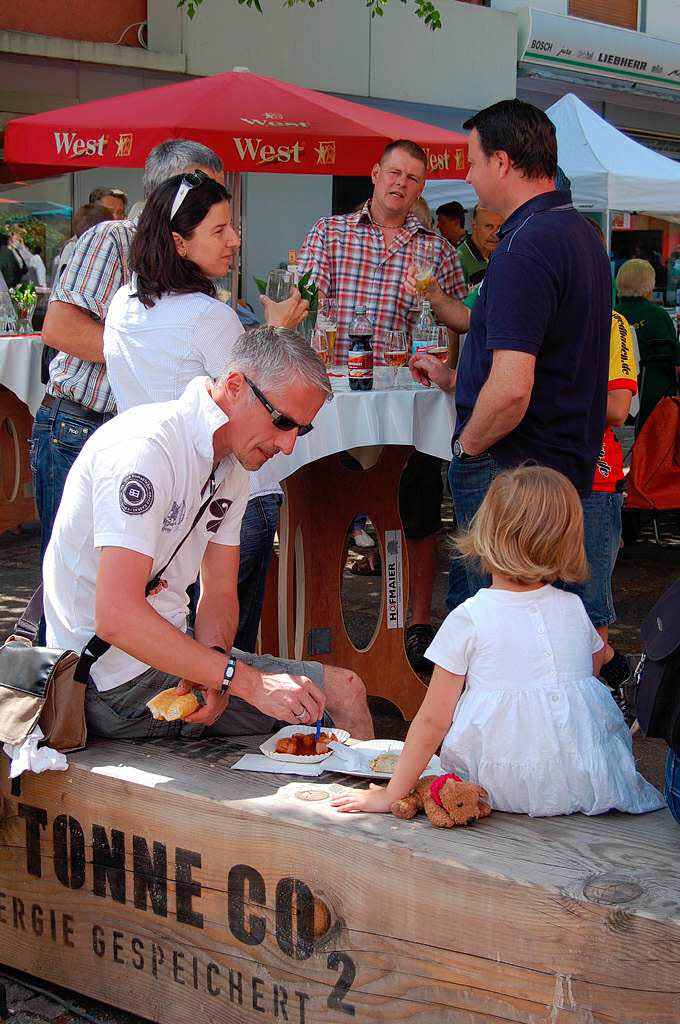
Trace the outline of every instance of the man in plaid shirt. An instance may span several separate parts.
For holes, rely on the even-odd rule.
[[[297,267],[300,276],[309,270],[322,295],[337,299],[338,326],[335,352],[339,364],[347,359],[349,327],[357,305],[365,303],[368,316],[374,326],[373,348],[375,364],[382,365],[385,334],[393,329],[410,332],[419,314],[415,297],[406,293],[404,285],[408,270],[414,259],[417,239],[427,237],[434,242],[436,280],[443,291],[462,300],[467,294],[462,267],[455,250],[445,238],[423,227],[410,209],[424,188],[427,158],[420,146],[408,140],[398,140],[388,146],[372,171],[373,195],[358,212],[321,219],[311,228],[298,254]]]
[[[462,268],[454,248],[443,237],[425,229],[411,211],[426,182],[427,156],[420,146],[409,140],[397,140],[387,146],[380,160],[372,169],[373,195],[357,213],[320,219],[311,229],[298,255],[297,268],[300,274],[310,271],[321,295],[337,299],[336,361],[343,364],[347,359],[349,327],[357,305],[364,304],[374,328],[373,349],[375,364],[382,365],[386,332],[403,329],[409,336],[419,314],[415,297],[407,293],[404,287],[409,267],[413,263],[418,239],[426,236],[434,242],[435,277],[442,291],[462,300],[467,294]],[[436,534],[441,527],[441,502],[443,494],[440,460],[416,451],[409,459],[400,483],[400,512],[409,550],[412,609],[412,622],[406,631],[406,651],[413,668],[421,671],[429,666],[423,655],[435,633],[430,626],[431,600],[437,561]]]

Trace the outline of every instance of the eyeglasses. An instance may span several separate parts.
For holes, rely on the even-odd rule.
[[[309,433],[313,428],[313,424],[300,424],[276,409],[254,383],[246,376],[245,378],[254,394],[270,415],[273,425],[278,429],[283,431],[298,430],[298,436],[303,436]]]
[[[190,172],[183,175],[177,190],[172,206],[170,216],[170,223],[181,207],[189,191],[202,184],[207,180],[207,176],[201,172]]]

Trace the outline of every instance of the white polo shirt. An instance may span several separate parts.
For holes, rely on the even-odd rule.
[[[147,309],[136,296],[136,280],[135,276],[117,291],[108,309],[104,329],[104,353],[107,375],[119,412],[150,402],[164,402],[179,398],[192,378],[208,375],[215,379],[224,370],[230,350],[244,329],[234,309],[213,297],[197,292],[186,294],[166,294]],[[250,475],[250,497],[282,492],[273,466],[266,464],[261,470]]]
[[[80,651],[95,631],[95,590],[101,548],[106,546],[130,549],[153,558],[152,575],[164,565],[190,527],[211,485],[214,498],[163,576],[168,587],[146,598],[161,616],[182,631],[186,629],[187,586],[195,581],[208,542],[239,547],[241,520],[248,497],[248,473],[232,455],[220,461],[211,479],[213,467],[213,434],[229,420],[207,392],[208,377],[193,379],[178,400],[161,404],[139,406],[107,422],[91,436],[69,472],[43,565],[44,601],[48,646]],[[113,646],[93,667],[91,675],[99,690],[109,690],[141,674],[148,666]]]

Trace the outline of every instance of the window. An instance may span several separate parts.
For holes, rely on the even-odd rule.
[[[568,9],[569,15],[630,29],[637,30],[638,26],[637,0],[569,0]]]

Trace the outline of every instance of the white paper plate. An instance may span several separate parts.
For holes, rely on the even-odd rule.
[[[280,739],[289,737],[297,733],[315,733],[316,726],[290,725],[279,730],[259,746],[262,753],[275,760],[297,763],[311,764],[323,761],[330,757],[332,752],[323,754],[300,756],[275,752],[276,744]],[[321,732],[334,733],[340,742],[344,742],[351,736],[346,730],[322,726]]]
[[[390,773],[377,772],[370,768],[369,762],[382,753],[400,753],[404,745],[402,741],[383,739],[353,742],[349,748],[360,756],[360,765],[350,765],[336,756],[325,766],[325,770],[339,772],[344,774],[377,779],[388,779],[392,777]],[[438,755],[433,755],[421,776],[436,776],[442,773],[441,763]]]

